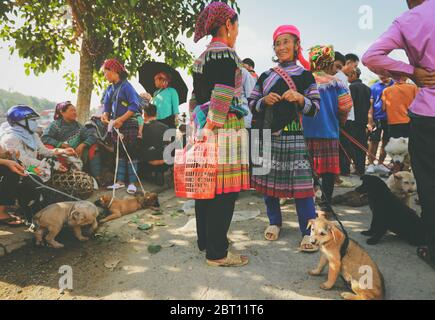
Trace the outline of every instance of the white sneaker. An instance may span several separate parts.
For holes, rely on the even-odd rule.
[[[375,170],[377,173],[386,174],[390,173],[390,169],[389,169],[383,165],[377,165],[376,167],[375,165]]]
[[[128,194],[132,195],[136,194],[137,190],[136,186],[134,184],[130,184],[128,187],[127,192]]]
[[[117,190],[125,188],[125,186],[126,185],[122,184],[115,183],[114,185],[110,186],[107,187],[108,190]]]
[[[371,165],[369,165],[366,171],[366,174],[370,175],[375,174],[375,167],[372,163]]]

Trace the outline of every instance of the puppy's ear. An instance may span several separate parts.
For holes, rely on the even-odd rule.
[[[395,174],[394,173],[394,178],[397,180],[403,180],[403,177],[401,173],[399,172]]]
[[[343,236],[340,230],[335,226],[329,225],[331,234],[332,234],[334,241],[335,242],[337,243]]]

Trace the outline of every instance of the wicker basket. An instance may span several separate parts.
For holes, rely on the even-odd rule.
[[[182,198],[194,199],[199,200],[214,199],[216,191],[217,163],[217,148],[215,143],[209,142],[202,142],[188,146],[182,150],[176,150],[175,156],[174,173],[174,178],[175,192],[177,197]]]

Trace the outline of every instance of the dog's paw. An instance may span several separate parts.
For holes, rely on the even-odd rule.
[[[330,290],[332,289],[334,285],[332,283],[332,285],[327,282],[326,282],[322,284],[321,284],[320,288],[323,290]]]
[[[372,232],[368,231],[365,231],[361,232],[361,235],[369,237],[370,236],[372,236]]]
[[[342,294],[341,292],[341,297],[346,300],[354,300],[355,295],[351,293],[347,292],[343,292]]]
[[[77,239],[82,242],[89,241],[89,238],[87,237],[81,237]]]
[[[369,245],[376,245],[380,242],[376,239],[368,239],[366,243]]]
[[[54,243],[48,243],[48,246],[55,249],[60,249],[64,248],[64,245],[56,242]]]
[[[312,270],[308,271],[308,273],[311,277],[312,276],[316,277],[321,275],[321,272],[319,272],[316,270]]]

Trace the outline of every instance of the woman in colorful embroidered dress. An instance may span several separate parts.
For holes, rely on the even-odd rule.
[[[261,159],[253,159],[254,171],[252,178],[252,186],[259,192],[264,194],[270,225],[265,232],[265,238],[270,241],[277,241],[282,225],[282,217],[280,205],[280,198],[295,198],[300,228],[303,238],[300,249],[309,253],[319,249],[309,241],[310,230],[307,230],[308,220],[316,218],[312,173],[300,119],[300,113],[313,118],[318,112],[320,99],[315,80],[312,73],[297,65],[295,60],[299,60],[308,70],[309,66],[302,55],[299,30],[293,26],[281,26],[275,32],[273,37],[275,53],[279,63],[277,68],[267,71],[261,75],[250,98],[250,106],[253,113],[257,129],[270,129],[272,133],[272,139],[270,148],[265,147],[267,139],[260,146]],[[255,165],[270,169],[267,175],[255,175]],[[290,89],[287,82],[296,86],[297,91]]]
[[[124,66],[118,61],[114,59],[105,60],[103,67],[105,77],[111,84],[106,91],[103,99],[104,109],[102,120],[105,124],[109,124],[109,120],[114,120],[114,128],[119,129],[123,137],[123,141],[132,160],[132,164],[129,163],[129,159],[122,146],[123,145],[119,145],[120,155],[117,178],[117,182],[108,189],[119,189],[124,188],[128,177],[129,185],[127,191],[130,194],[135,194],[137,190],[135,184],[137,180],[134,169],[137,173],[139,153],[138,142],[139,123],[136,115],[140,112],[139,96],[133,87],[127,80],[128,75]],[[117,141],[117,133],[113,130],[112,135],[113,141],[116,147]]]
[[[330,214],[331,210],[330,206],[334,189],[335,176],[340,174],[339,151],[339,124],[344,125],[346,121],[348,114],[353,105],[352,98],[348,89],[341,81],[333,76],[336,72],[334,63],[335,59],[335,50],[330,46],[317,46],[310,49],[310,56],[311,70],[316,80],[321,97],[320,110],[319,114],[315,118],[303,116],[303,123],[304,132],[311,157],[314,169],[318,176],[322,178],[322,189],[324,193],[321,205],[321,209],[326,215]]]
[[[198,246],[201,251],[206,251],[207,265],[236,267],[246,265],[248,261],[247,257],[229,252],[227,235],[233,215],[236,199],[239,192],[249,189],[249,169],[247,133],[244,128],[244,118],[246,114],[241,105],[241,86],[242,82],[241,61],[233,48],[238,34],[238,17],[235,11],[225,4],[220,2],[214,2],[205,8],[198,18],[195,33],[195,42],[210,34],[214,37],[206,50],[195,63],[193,68],[194,92],[190,107],[192,114],[191,118],[197,129],[212,130],[218,143],[219,156],[216,191],[216,197],[212,200],[196,200],[195,207],[197,222]],[[234,138],[234,144],[229,144],[227,138]],[[227,151],[236,150],[235,154]]]
[[[89,173],[99,181],[101,174],[101,166],[100,157],[96,146],[97,136],[90,130],[82,126],[77,120],[77,114],[75,106],[69,101],[68,101],[57,104],[55,111],[54,120],[46,129],[41,139],[45,145],[51,146],[54,148],[73,148],[76,152],[77,156],[82,159],[85,165],[89,164]]]

